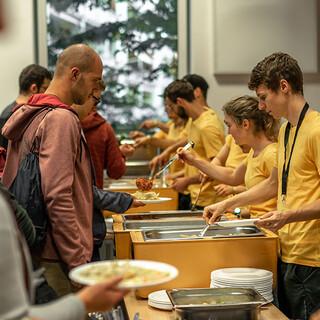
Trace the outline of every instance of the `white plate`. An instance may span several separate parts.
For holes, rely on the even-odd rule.
[[[216,222],[219,226],[228,227],[232,227],[249,226],[253,226],[255,222],[259,220],[258,218],[253,218],[255,219],[241,219],[237,220],[221,221]]]
[[[254,281],[261,280],[266,280],[272,278],[272,272],[268,270],[263,269],[251,268],[239,267],[241,268],[226,268],[215,270],[211,273],[211,278],[217,277],[220,279],[224,279],[229,280],[233,279],[240,280],[251,280],[253,279]]]
[[[172,198],[168,197],[159,197],[158,199],[152,200],[142,200],[138,199],[136,200],[140,201],[145,204],[155,204],[164,202],[172,200]]]
[[[164,304],[156,303],[152,301],[148,300],[148,305],[155,308],[163,310],[172,310],[173,308],[172,304],[168,305],[170,304]]]
[[[153,302],[163,304],[167,304],[172,305],[170,300],[166,292],[166,290],[161,290],[153,292],[148,295],[148,300]]]
[[[160,284],[165,283],[172,280],[177,277],[179,272],[174,266],[164,263],[152,261],[144,260],[115,260],[111,261],[104,261],[94,262],[79,266],[73,269],[69,273],[69,278],[73,281],[80,284],[85,285],[92,285],[103,281],[107,281],[108,279],[99,280],[90,278],[82,274],[85,270],[86,271],[92,267],[105,268],[109,268],[116,264],[119,267],[123,266],[123,272],[127,271],[130,266],[137,267],[148,270],[153,270],[165,272],[164,276],[159,278],[155,280],[151,280],[141,279],[140,281],[124,280],[119,284],[119,287],[129,289],[141,288]]]

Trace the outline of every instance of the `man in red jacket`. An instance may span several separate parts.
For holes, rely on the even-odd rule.
[[[129,145],[122,145],[119,147],[118,142],[113,129],[109,123],[96,111],[96,105],[100,102],[101,94],[105,87],[104,83],[101,80],[100,89],[95,91],[94,95],[94,99],[90,99],[86,102],[86,106],[74,107],[78,113],[85,136],[88,144],[96,175],[96,184],[99,188],[103,189],[103,184],[104,168],[107,172],[109,178],[118,179],[124,175],[126,168],[125,161],[127,156],[131,156],[135,149]],[[87,114],[88,109],[91,109],[91,113]]]
[[[92,189],[93,181],[89,152],[81,136],[81,126],[78,116],[70,105],[77,104],[82,105],[93,96],[94,92],[99,89],[103,67],[101,59],[94,50],[84,44],[77,44],[66,48],[58,58],[55,73],[53,79],[45,93],[32,95],[27,104],[18,108],[5,124],[2,133],[9,141],[8,155],[3,177],[3,184],[7,187],[11,186],[17,174],[20,162],[30,150],[34,141],[39,142],[38,149],[39,165],[42,191],[50,224],[42,252],[38,256],[41,266],[46,268],[45,276],[49,283],[59,295],[67,294],[73,289],[67,275],[68,270],[91,261],[93,250],[93,235],[92,231],[93,213],[93,193]],[[128,194],[127,209],[135,202]],[[42,110],[50,110],[47,114]]]

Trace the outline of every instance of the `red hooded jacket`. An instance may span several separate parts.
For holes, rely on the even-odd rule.
[[[3,127],[2,134],[9,140],[8,152],[3,177],[3,183],[6,187],[10,187],[16,175],[20,162],[30,150],[34,138],[39,140],[39,162],[42,190],[51,226],[42,253],[42,258],[57,261],[62,260],[69,269],[88,262],[91,260],[93,245],[92,225],[93,211],[92,176],[89,153],[81,138],[81,127],[79,119],[74,110],[59,100],[55,95],[37,94],[31,97],[27,105],[20,106],[12,115]],[[47,113],[44,119],[39,111],[47,106],[53,106],[53,110]]]
[[[110,124],[106,122],[106,120],[95,111],[94,111],[81,121],[81,123],[89,148],[96,174],[96,183],[99,188],[103,188],[103,181],[104,169],[106,169],[109,177],[113,179],[118,179],[124,175],[126,169],[125,160],[121,152],[113,129]]]

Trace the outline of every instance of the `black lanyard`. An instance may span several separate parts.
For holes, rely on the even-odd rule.
[[[305,103],[305,104],[300,114],[297,126],[292,145],[288,162],[287,167],[286,166],[286,150],[289,138],[291,124],[288,122],[286,126],[284,140],[284,160],[282,172],[282,199],[284,200],[286,196],[287,192],[287,188],[288,178],[291,160],[296,140],[298,133],[299,130],[305,117],[307,111],[309,107],[308,103]]]

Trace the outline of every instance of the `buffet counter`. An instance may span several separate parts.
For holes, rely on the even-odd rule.
[[[134,292],[130,292],[125,298],[125,302],[129,317],[130,320],[133,320],[136,313],[139,313],[139,318],[137,319],[144,320],[174,320],[174,311],[164,311],[153,308],[149,306],[146,299],[137,299],[134,294]],[[259,320],[288,320],[288,318],[278,309],[272,304],[267,305],[262,307],[260,311],[260,316]]]

